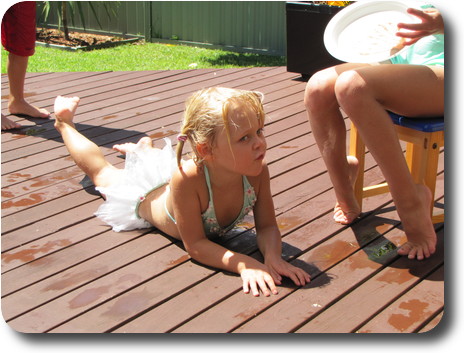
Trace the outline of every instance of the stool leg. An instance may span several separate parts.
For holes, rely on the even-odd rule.
[[[428,139],[424,137],[424,141],[422,145],[411,143],[407,143],[406,152],[406,160],[413,179],[416,184],[425,183],[425,176],[427,164],[428,152],[426,146],[428,143]]]
[[[363,195],[364,178],[365,160],[365,146],[359,134],[357,129],[353,123],[351,123],[350,140],[350,147],[349,154],[357,158],[359,167],[356,181],[354,185],[354,189],[355,197],[362,211]]]
[[[441,141],[445,140],[444,139],[442,130],[441,132],[434,133],[430,136],[427,155],[427,164],[428,166],[425,171],[425,184],[429,187],[431,191],[433,196],[435,196],[436,179],[437,177],[438,165],[440,150]]]
[[[432,218],[434,222],[444,222],[444,215],[439,215],[436,217],[433,216],[434,203],[435,199],[435,193],[438,165],[441,144],[444,140],[444,132],[440,131],[431,134],[429,141],[427,157],[428,166],[425,171],[424,182],[430,189],[433,197],[431,207],[431,212]]]
[[[444,214],[433,215],[435,197],[435,193],[440,147],[444,146],[444,131],[440,131],[431,133],[407,128],[399,125],[395,125],[399,139],[407,142],[406,149],[406,161],[413,179],[416,184],[424,184],[430,189],[432,196],[432,202],[430,206],[430,212],[433,223],[444,222]],[[389,191],[388,184],[384,183],[367,187],[364,187],[365,151],[365,146],[354,124],[351,122],[350,143],[349,154],[357,158],[359,163],[358,177],[354,186],[354,193],[362,211],[363,198],[380,194]]]
[[[436,181],[438,165],[440,141],[440,136],[441,132],[429,134],[423,140],[423,144],[417,144],[409,143],[407,144],[406,157],[407,163],[412,175],[414,182],[424,184],[430,189],[432,196],[432,202],[430,206],[430,212],[432,216],[433,210]]]

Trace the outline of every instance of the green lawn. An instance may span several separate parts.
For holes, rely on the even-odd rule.
[[[199,68],[222,68],[262,66],[286,66],[286,57],[279,57],[246,53],[239,53],[179,45],[148,43],[141,44],[127,44],[116,47],[90,51],[68,51],[57,49],[37,47],[34,55],[29,59],[28,72],[57,72],[80,71],[123,71],[146,70],[165,70]],[[6,73],[6,64],[7,52],[2,48],[1,54],[2,66],[2,73]]]

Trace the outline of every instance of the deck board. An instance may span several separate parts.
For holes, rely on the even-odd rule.
[[[10,326],[21,332],[244,332],[427,332],[439,323],[444,311],[444,224],[436,225],[439,242],[437,254],[420,263],[400,257],[393,251],[381,257],[382,250],[403,243],[405,237],[389,194],[365,199],[363,217],[349,228],[332,222],[334,192],[308,123],[302,99],[305,85],[296,74],[286,72],[284,67],[131,72],[87,72],[28,74],[26,81],[28,100],[52,111],[56,95],[79,95],[82,102],[75,119],[77,128],[101,147],[104,154],[115,165],[122,166],[124,161],[111,147],[116,143],[138,140],[141,136],[150,136],[158,145],[166,137],[173,139],[178,130],[186,97],[197,89],[217,85],[257,90],[264,93],[267,116],[266,129],[271,185],[278,224],[282,234],[284,259],[309,271],[313,281],[302,289],[285,280],[276,296],[255,298],[242,292],[240,278],[236,275],[203,266],[191,260],[181,243],[153,229],[115,233],[92,215],[103,201],[70,158],[51,120],[14,118],[27,127],[19,131],[2,133],[2,313]],[[252,216],[247,216],[241,228],[230,233],[220,242],[226,246],[261,259],[255,240]],[[366,183],[382,181],[383,177],[371,154],[366,153]],[[436,197],[438,205],[444,206],[444,151],[441,152]],[[6,112],[4,103],[8,93],[8,78],[2,74],[2,112]]]

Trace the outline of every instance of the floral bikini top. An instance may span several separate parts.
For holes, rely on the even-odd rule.
[[[243,183],[244,194],[243,198],[244,200],[242,208],[240,212],[235,221],[225,228],[221,228],[218,223],[214,208],[212,188],[211,186],[209,174],[207,167],[205,165],[204,170],[209,193],[209,204],[207,209],[202,215],[205,232],[208,235],[217,234],[221,236],[223,235],[235,227],[253,208],[257,198],[254,189],[250,184],[248,180],[245,176],[242,177]]]
[[[213,196],[209,173],[207,167],[204,165],[204,171],[209,193],[209,202],[207,210],[202,215],[204,229],[207,236],[216,235],[222,236],[223,235],[235,227],[253,208],[257,199],[254,189],[245,176],[242,177],[244,190],[243,205],[239,214],[235,220],[229,225],[223,228],[219,224],[215,212],[213,200]],[[170,214],[165,206],[165,211],[174,223],[176,223],[175,219]]]

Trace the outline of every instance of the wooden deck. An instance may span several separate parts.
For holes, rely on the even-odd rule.
[[[78,129],[98,144],[112,163],[123,165],[123,159],[110,149],[112,145],[124,141],[135,141],[146,135],[157,141],[166,136],[173,138],[177,133],[185,98],[196,89],[218,85],[257,90],[264,93],[268,118],[266,132],[269,147],[267,156],[272,178],[272,188],[278,221],[283,237],[283,252],[286,259],[310,272],[313,281],[301,289],[288,282],[280,287],[278,296],[256,298],[241,291],[241,281],[239,276],[203,266],[191,260],[181,244],[154,229],[115,233],[92,215],[102,200],[70,158],[51,120],[17,120],[29,127],[13,133],[2,133],[2,311],[4,318],[11,327],[20,332],[233,332],[241,333],[332,332],[427,332],[439,323],[444,311],[444,224],[435,225],[439,239],[437,253],[425,262],[411,261],[397,255],[393,248],[406,240],[389,194],[366,200],[363,218],[348,228],[332,222],[333,190],[308,124],[302,100],[305,84],[283,67],[267,68],[141,72],[41,73],[28,74],[26,84],[29,102],[51,110],[56,95],[78,95],[82,99],[76,120]],[[252,227],[254,221],[249,216],[243,226],[226,237],[223,245],[259,258]],[[442,152],[436,197],[438,207],[444,207],[444,173]],[[366,179],[369,183],[383,178],[368,153]],[[6,113],[7,77],[2,75],[2,111]]]

